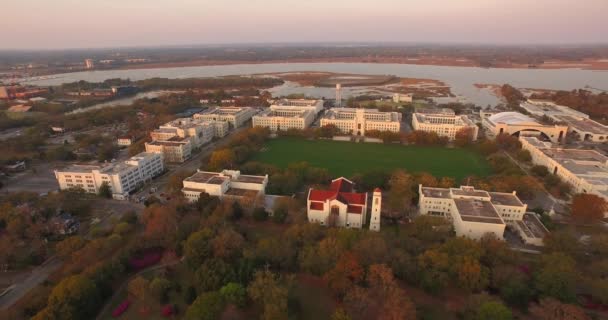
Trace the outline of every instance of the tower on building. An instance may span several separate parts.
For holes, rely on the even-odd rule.
[[[342,105],[342,93],[341,84],[339,83],[337,84],[336,85],[336,107],[341,107]]]
[[[381,225],[381,211],[382,197],[382,193],[380,189],[376,188],[373,193],[372,207],[371,211],[370,230],[375,231],[380,231]]]

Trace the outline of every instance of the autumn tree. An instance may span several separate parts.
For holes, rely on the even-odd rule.
[[[150,291],[150,282],[146,279],[138,275],[137,277],[130,281],[128,285],[128,292],[130,296],[134,298],[143,301],[145,305],[145,303],[149,295]]]
[[[563,303],[553,298],[543,298],[537,303],[530,306],[529,311],[532,316],[536,319],[543,320],[590,320],[592,317],[587,316],[584,310],[575,305]]]
[[[249,285],[247,289],[249,296],[252,300],[263,308],[261,319],[266,320],[284,320],[288,319],[288,304],[287,306],[289,289],[288,284],[280,277],[267,270],[256,272],[254,279]]]
[[[236,163],[236,155],[232,149],[221,149],[213,152],[209,160],[208,168],[209,170],[220,171],[224,169],[233,169]]]
[[[542,267],[535,276],[535,287],[543,297],[552,297],[566,303],[572,302],[576,301],[576,289],[578,278],[575,261],[570,257],[562,253],[553,253],[542,257]]]
[[[211,241],[211,245],[213,252],[214,256],[223,259],[227,261],[231,261],[236,258],[240,255],[245,242],[243,236],[232,229],[228,228],[220,231],[216,237]]]
[[[98,195],[101,197],[108,198],[112,198],[112,191],[109,184],[107,184],[109,183],[104,181],[100,187],[99,190]]]
[[[220,289],[220,293],[226,302],[231,303],[239,307],[243,307],[246,305],[247,297],[247,290],[241,284],[232,282],[227,284]]]
[[[349,288],[363,280],[364,271],[355,255],[351,252],[345,252],[339,258],[334,268],[325,273],[324,278],[328,283],[328,286],[339,296],[343,296]]]
[[[477,309],[474,316],[474,320],[509,320],[513,319],[511,311],[505,306],[501,303],[497,301],[488,301],[481,304]]]
[[[605,199],[599,196],[592,194],[578,194],[573,197],[571,207],[571,213],[573,218],[578,221],[587,223],[599,221],[605,217],[606,211],[608,211],[608,204]]]
[[[224,302],[222,297],[219,292],[210,292],[199,295],[196,299],[188,308],[185,315],[185,320],[214,320],[219,318],[224,307]]]
[[[191,268],[195,269],[203,263],[207,258],[211,257],[213,251],[210,241],[213,237],[213,232],[209,229],[204,229],[196,232],[190,235],[186,241],[183,246],[185,261]]]
[[[176,238],[179,222],[179,220],[176,207],[171,205],[164,206],[157,204],[146,208],[143,213],[142,218],[145,228],[144,234],[147,239],[157,242],[168,247],[172,247],[176,245]]]
[[[377,319],[389,320],[398,319],[416,319],[416,310],[414,305],[404,291],[395,280],[391,269],[384,265],[371,265],[366,279],[369,286],[370,295],[379,305],[379,313]],[[366,303],[364,300],[362,303]]]
[[[455,137],[454,144],[460,147],[463,147],[468,145],[471,144],[474,139],[475,129],[471,127],[464,127],[456,132]]]
[[[54,287],[49,297],[46,308],[37,314],[33,319],[40,320],[81,320],[94,318],[98,308],[102,302],[94,282],[81,275],[75,275],[64,279]]]
[[[181,170],[170,175],[169,180],[167,183],[167,188],[171,191],[169,192],[175,193],[180,192],[183,187],[183,180],[184,180],[189,177],[192,176],[193,172],[189,171]]]
[[[396,170],[391,176],[389,183],[389,188],[386,203],[390,211],[390,217],[397,219],[401,217],[404,211],[410,208],[414,194],[413,190],[414,186],[414,182],[411,175],[402,170]]]

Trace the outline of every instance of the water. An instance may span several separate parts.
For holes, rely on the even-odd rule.
[[[434,79],[442,81],[451,86],[453,93],[459,96],[463,96],[468,101],[483,106],[490,104],[495,105],[500,101],[489,91],[476,88],[474,83],[491,84],[510,84],[516,87],[561,90],[570,90],[584,88],[588,86],[605,90],[608,89],[608,72],[576,69],[554,69],[550,70],[534,69],[487,69],[475,67],[463,67],[393,64],[347,63],[280,63],[278,64],[254,64],[146,69],[91,71],[54,75],[57,78],[32,81],[27,83],[42,85],[55,85],[82,80],[93,82],[99,82],[112,78],[139,80],[156,77],[167,78],[184,78],[207,77],[235,75],[249,75],[265,73],[296,72],[308,71],[374,75],[394,75],[400,77]],[[304,93],[308,91],[312,94],[320,96],[331,97],[333,93],[330,88],[315,88],[309,87],[293,88],[293,84],[289,84],[284,88],[286,92],[299,93]]]
[[[95,110],[104,108],[108,107],[121,106],[127,106],[132,104],[136,100],[144,98],[155,98],[167,94],[171,93],[173,91],[151,91],[139,93],[133,96],[126,98],[119,99],[101,103],[90,106],[89,107],[76,109],[66,114],[73,114]]]

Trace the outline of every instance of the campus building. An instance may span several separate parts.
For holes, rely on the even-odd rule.
[[[329,190],[322,190],[310,189],[308,193],[307,202],[307,214],[309,222],[316,223],[326,226],[330,226],[352,228],[362,228],[366,221],[368,205],[368,197],[367,193],[356,193],[354,189],[354,183],[351,181],[342,177],[332,181]],[[375,230],[380,230],[381,194],[380,189],[376,189],[373,194],[372,205],[372,220],[370,224],[370,229]]]
[[[568,127],[563,125],[544,125],[539,123],[530,117],[517,112],[503,112],[491,115],[485,112],[481,112],[482,121],[483,127],[487,130],[489,135],[494,137],[500,134],[507,134],[517,136],[532,136],[546,139],[556,143],[564,142],[566,135],[568,131]]]
[[[600,196],[608,200],[608,157],[594,150],[576,149],[566,149],[554,147],[549,143],[543,142],[531,137],[521,137],[522,149],[530,151],[533,164],[544,166],[552,173],[556,175],[563,181],[571,185],[573,193],[588,193]]]
[[[297,129],[302,130],[307,128],[311,125],[315,118],[315,113],[311,110],[301,110],[289,108],[284,110],[283,107],[274,107],[266,110],[259,114],[255,115],[252,119],[252,123],[253,127],[265,127],[274,132],[279,131],[283,131],[291,129]]]
[[[360,136],[365,136],[365,132],[370,130],[385,131],[400,132],[401,114],[396,112],[381,112],[376,109],[337,108],[334,108],[329,110],[321,120],[321,126],[331,125],[335,125],[342,133]]]
[[[220,172],[213,172],[197,171],[193,176],[186,178],[183,182],[183,187],[182,192],[186,198],[191,202],[197,201],[202,193],[204,193],[221,198],[228,197],[240,199],[241,198],[247,198],[254,199],[260,195],[264,195],[268,180],[268,175],[263,176],[243,175],[239,171],[227,170]]]
[[[552,101],[546,100],[529,99],[519,105],[531,114],[538,117],[547,117],[552,121],[564,124],[568,126],[568,130],[569,138],[579,141],[583,141],[600,143],[608,141],[608,127],[602,124],[590,119],[588,115],[579,111],[572,109],[568,107],[556,104]]]
[[[215,107],[194,115],[194,119],[202,119],[208,121],[219,121],[228,122],[232,128],[237,128],[241,126],[248,121],[257,113],[255,109],[248,107]]]
[[[517,221],[513,226],[518,233],[521,239],[525,244],[537,246],[544,246],[544,238],[550,233],[546,227],[544,226],[535,213],[526,213],[521,221]]]
[[[522,203],[515,192],[511,193],[488,192],[468,186],[462,186],[458,188],[432,188],[419,185],[419,210],[421,215],[430,215],[443,217],[453,222],[457,236],[463,236],[473,239],[479,239],[487,233],[493,233],[498,239],[502,239],[506,225],[515,223],[522,220],[528,206]]]
[[[193,146],[189,138],[172,137],[166,140],[154,140],[154,141],[145,143],[145,148],[146,152],[157,153],[162,154],[166,162],[171,163],[182,163],[186,161],[191,158]]]
[[[454,140],[458,132],[463,129],[470,129],[472,133],[472,139],[473,141],[477,140],[479,130],[476,124],[474,123],[464,115],[456,115],[454,111],[445,107],[444,109],[422,109],[413,114],[412,119],[412,128],[415,130],[429,132],[436,132],[439,136],[449,138],[450,140]]]
[[[128,198],[129,193],[135,191],[146,182],[161,174],[164,170],[162,154],[144,152],[132,157],[126,161],[119,163],[113,163],[105,165],[73,165],[60,170],[55,170],[55,175],[61,190],[76,188],[81,188],[89,193],[98,193],[103,184],[107,183],[115,199],[123,200]]]
[[[323,110],[324,104],[323,100],[298,99],[283,99],[277,100],[272,102],[270,109],[293,110],[308,110],[313,112],[315,116]]]
[[[411,94],[395,93],[392,98],[394,103],[412,103],[413,101],[413,95]]]

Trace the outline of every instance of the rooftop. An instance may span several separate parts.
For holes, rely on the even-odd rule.
[[[200,183],[207,183],[211,178],[218,177],[220,173],[206,172],[198,172],[193,175],[185,179],[185,181],[190,181]]]
[[[556,116],[557,119],[562,121],[568,124],[569,126],[574,128],[581,133],[587,133],[608,135],[608,127],[601,124],[593,120],[582,118],[577,118],[570,116],[563,116],[559,115],[561,116]]]
[[[538,123],[533,119],[523,114],[516,112],[502,112],[492,115],[487,119],[493,123],[502,123],[512,125],[527,124],[538,125]]]
[[[472,222],[482,223],[497,224],[504,224],[503,220],[502,220],[492,204],[488,201],[484,201],[471,199],[454,199],[454,201],[458,211],[458,213],[463,221]]]
[[[93,171],[94,170],[98,170],[102,168],[101,166],[95,165],[85,165],[75,164],[66,167],[62,169],[57,170],[58,172],[73,173],[89,173]]]
[[[543,238],[550,233],[538,218],[537,218],[536,214],[532,213],[525,213],[522,221],[517,221],[518,226],[525,234],[529,238]]]
[[[437,198],[442,198],[447,199],[451,198],[449,189],[441,188],[422,187],[421,189],[424,196],[428,197]]]
[[[511,193],[510,193],[488,192],[491,197],[491,201],[493,204],[505,206],[515,206],[520,207],[524,206],[524,205],[517,196],[512,193]]]

